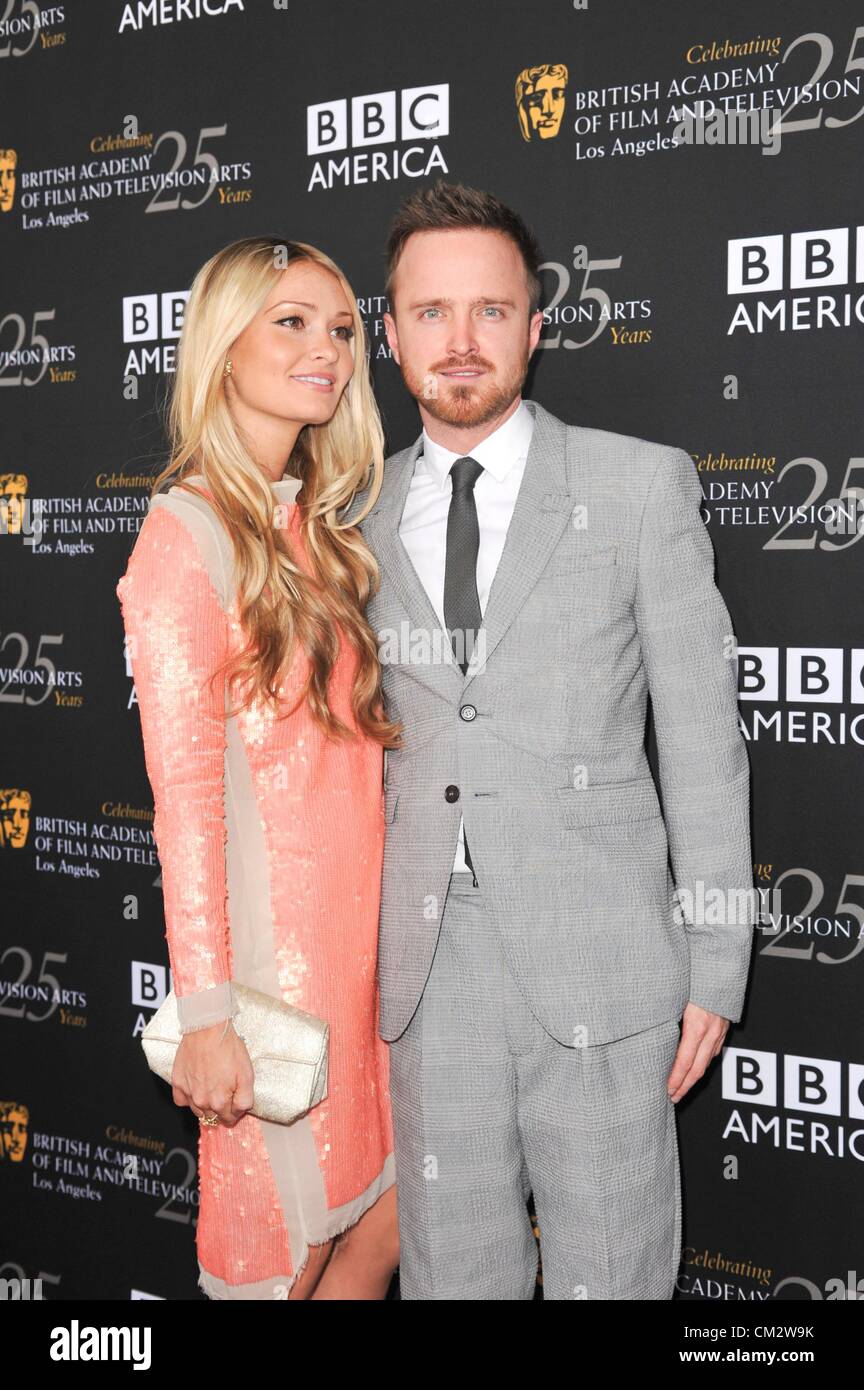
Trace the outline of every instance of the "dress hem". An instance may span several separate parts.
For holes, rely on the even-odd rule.
[[[211,1273],[198,1261],[199,1274],[198,1285],[210,1300],[286,1300],[292,1287],[307,1266],[310,1249],[321,1245],[350,1229],[396,1181],[394,1152],[390,1151],[378,1176],[363,1193],[351,1201],[329,1211],[324,1234],[320,1240],[309,1240],[304,1243],[300,1266],[294,1274],[277,1273],[264,1279],[242,1284],[232,1284]]]

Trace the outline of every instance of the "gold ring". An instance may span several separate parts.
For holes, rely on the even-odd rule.
[[[218,1124],[218,1116],[214,1113],[209,1115],[204,1115],[200,1117],[200,1123],[204,1125],[212,1127]]]

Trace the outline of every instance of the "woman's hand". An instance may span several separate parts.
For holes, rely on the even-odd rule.
[[[172,1074],[172,1092],[175,1103],[181,1106],[188,1105],[198,1117],[215,1113],[223,1124],[232,1127],[250,1110],[253,1103],[254,1072],[245,1044],[236,1032],[231,1021],[221,1021],[213,1026],[184,1034],[178,1047]]]

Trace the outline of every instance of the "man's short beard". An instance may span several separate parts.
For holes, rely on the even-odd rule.
[[[426,377],[420,380],[403,368],[402,375],[407,389],[414,398],[433,418],[456,428],[477,428],[493,420],[507,408],[519,393],[526,377],[529,358],[527,352],[522,368],[514,372],[506,381],[480,385],[456,385],[444,388],[438,396],[430,397],[423,390]]]

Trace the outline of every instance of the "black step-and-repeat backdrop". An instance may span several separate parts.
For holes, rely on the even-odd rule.
[[[420,426],[383,336],[383,244],[400,197],[440,177],[490,189],[522,212],[542,241],[547,322],[525,391],[564,419],[688,449],[699,468],[719,580],[739,639],[740,719],[752,763],[754,880],[763,902],[746,1015],[708,1076],[678,1108],[686,1209],[678,1296],[694,1300],[817,1300],[864,1295],[864,1043],[861,1002],[864,943],[862,515],[864,511],[864,409],[860,369],[864,314],[864,4],[758,0],[738,4],[487,0],[314,5],[264,0],[2,0],[0,7],[0,903],[0,1277],[40,1281],[45,1299],[196,1299],[197,1124],[147,1068],[138,1037],[169,986],[152,803],[115,587],[146,509],[150,480],[165,460],[161,416],[192,276],[205,259],[230,240],[267,230],[320,245],[343,266],[362,302],[391,450],[411,442]]]

